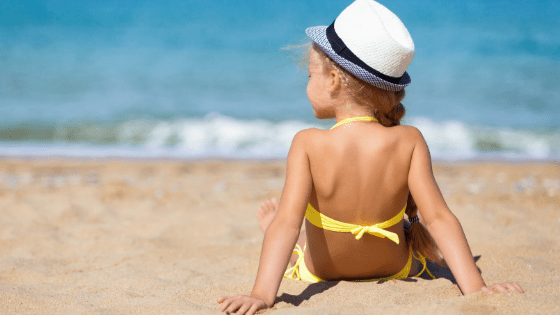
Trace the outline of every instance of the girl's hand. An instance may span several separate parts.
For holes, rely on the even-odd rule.
[[[265,309],[269,307],[265,302],[255,297],[248,296],[242,295],[232,296],[222,296],[217,299],[218,303],[222,303],[218,310],[221,312],[231,313],[235,313],[239,315],[245,315],[243,314],[251,315],[255,314],[255,312],[261,309]]]
[[[495,293],[492,289],[511,295],[510,291],[508,290],[517,291],[520,293],[524,293],[524,292],[521,287],[517,283],[511,282],[507,282],[499,284],[501,283],[494,284],[490,286],[485,286],[481,288],[481,292],[482,291],[491,296],[495,294]]]

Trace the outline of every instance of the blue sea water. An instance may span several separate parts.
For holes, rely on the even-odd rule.
[[[306,72],[298,71],[297,50],[282,50],[287,46],[306,43],[305,27],[330,24],[351,1],[330,0],[236,1],[131,1],[5,0],[0,3],[0,155],[50,156],[61,155],[94,157],[109,156],[201,158],[207,157],[244,158],[285,158],[292,136],[299,130],[310,127],[328,128],[333,122],[315,120],[305,94]],[[415,41],[416,55],[408,71],[413,79],[404,102],[407,112],[404,122],[422,130],[435,159],[507,158],[518,159],[559,159],[560,150],[560,1],[418,1],[380,1],[401,18]]]

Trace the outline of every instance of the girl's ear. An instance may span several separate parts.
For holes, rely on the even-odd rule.
[[[331,96],[335,96],[340,90],[342,86],[341,87],[341,82],[339,72],[333,69],[329,73],[329,93]]]

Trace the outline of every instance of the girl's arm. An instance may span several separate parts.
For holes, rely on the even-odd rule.
[[[308,130],[298,132],[294,138],[287,158],[286,179],[277,213],[265,233],[257,275],[251,296],[219,297],[218,302],[222,304],[219,309],[228,313],[247,314],[252,314],[259,309],[270,307],[274,304],[278,289],[291,256],[294,247],[299,237],[300,231],[312,186],[312,181],[308,156],[306,150],[308,146]]]
[[[414,135],[416,142],[411,161],[408,181],[410,191],[424,220],[425,225],[435,242],[452,272],[463,294],[468,294],[482,290],[490,295],[494,294],[485,284],[476,266],[471,252],[462,228],[458,220],[451,212],[445,202],[433,175],[430,153],[424,139],[419,131],[414,128]],[[505,283],[491,286],[508,294],[508,288],[523,292],[517,283]]]

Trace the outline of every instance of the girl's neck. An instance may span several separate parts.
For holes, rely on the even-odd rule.
[[[343,120],[348,119],[354,117],[362,117],[366,116],[375,117],[373,112],[369,108],[357,104],[347,103],[347,104],[336,107],[334,115],[337,123]]]

